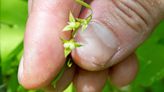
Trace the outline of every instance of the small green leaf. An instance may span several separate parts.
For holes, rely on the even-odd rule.
[[[76,42],[75,44],[75,48],[81,47],[82,45]]]
[[[71,12],[70,12],[68,25],[64,27],[63,31],[72,31],[73,29],[73,31],[77,30],[80,26],[80,22],[76,22],[76,20],[73,16]]]
[[[76,22],[75,29],[78,29],[80,26],[81,25],[80,22]]]
[[[71,27],[73,31],[77,30],[80,26],[80,23],[78,22],[70,22],[68,23],[70,27]]]
[[[72,63],[71,58],[69,58],[67,62],[67,66],[70,67],[72,66],[73,62]]]
[[[57,83],[63,75],[66,69],[66,63],[62,68],[58,74],[52,82],[51,85],[53,85],[54,88],[56,88],[56,85]]]
[[[92,18],[92,15],[91,15],[89,16],[85,19],[76,18],[77,21],[80,22],[82,29],[83,32],[88,26],[88,25]]]
[[[90,22],[92,18],[92,14],[90,14],[86,19],[87,23],[89,23]]]
[[[76,2],[83,6],[87,8],[92,9],[91,6],[82,0],[76,0]]]
[[[65,48],[64,51],[64,56],[66,57],[70,54],[72,50],[68,48]]]
[[[76,19],[78,22],[82,23],[86,20],[85,19],[77,18]]]
[[[69,22],[75,22],[75,19],[72,13],[73,12],[70,12],[69,17]]]
[[[64,27],[63,31],[72,31],[73,29],[73,31],[77,30],[80,26],[80,23],[78,22],[69,22],[67,26],[65,27]]]
[[[61,40],[63,44],[67,42],[68,41],[63,38],[60,38],[60,40]]]
[[[83,25],[82,28],[82,32],[85,31],[88,26],[89,25]]]
[[[71,31],[72,29],[73,28],[69,25],[68,25],[64,27],[63,31]]]

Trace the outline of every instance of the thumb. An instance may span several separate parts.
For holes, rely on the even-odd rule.
[[[154,28],[164,16],[163,17],[162,13],[164,9],[160,7],[163,5],[156,0],[144,0],[95,0],[91,2],[91,4],[93,11],[93,19],[91,23],[89,25],[85,32],[79,32],[76,39],[81,43],[85,45],[73,51],[72,55],[74,59],[76,64],[77,64],[84,69],[91,70],[91,71],[100,70],[104,69],[117,63],[125,58],[131,54],[150,34]],[[82,11],[81,17],[85,17],[89,13],[87,9],[86,9]]]
[[[80,6],[74,1],[76,0],[34,0],[28,4],[31,4],[29,8],[29,16],[26,28],[24,44],[24,57],[21,62],[20,64],[18,76],[20,84],[22,84],[24,87],[29,89],[34,88],[42,87],[48,85],[51,81],[58,73],[63,66],[65,62],[65,56],[64,58],[63,47],[59,37],[64,37],[68,38],[70,34],[63,33],[62,30],[66,24],[68,20],[68,15],[70,11],[74,13],[73,14],[77,16],[80,11]]]

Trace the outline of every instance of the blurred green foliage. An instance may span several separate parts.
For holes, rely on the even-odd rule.
[[[1,0],[0,3],[0,62],[0,92],[40,92],[37,90],[26,90],[18,84],[17,75],[18,66],[21,56],[23,52],[23,32],[24,34],[26,20],[28,16],[27,13],[27,0]],[[158,27],[157,27],[152,35],[143,45],[138,48],[137,52],[136,52],[140,62],[139,61],[140,69],[137,78],[128,86],[124,88],[120,89],[118,89],[110,85],[109,81],[104,88],[103,92],[164,92],[164,21],[162,21]],[[69,91],[72,90],[72,86],[70,86],[67,90],[67,92],[71,92]]]

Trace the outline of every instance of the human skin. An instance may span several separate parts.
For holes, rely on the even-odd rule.
[[[164,0],[95,0],[89,1],[86,2],[90,2],[93,10],[93,22],[91,22],[85,32],[79,32],[76,38],[77,41],[85,45],[81,47],[76,49],[71,53],[75,63],[79,66],[76,72],[74,79],[74,83],[78,91],[79,92],[84,92],[92,90],[95,92],[102,89],[105,82],[108,76],[111,82],[117,86],[121,87],[131,82],[135,77],[138,68],[137,64],[137,60],[134,54],[135,49],[148,37],[156,26],[164,17]],[[59,72],[65,62],[65,59],[63,51],[63,46],[60,40],[60,37],[65,37],[67,40],[71,34],[68,32],[62,32],[62,30],[67,23],[69,14],[71,10],[76,17],[86,17],[90,13],[86,8],[81,11],[81,7],[73,0],[29,0],[29,16],[26,28],[25,36],[24,53],[23,58],[20,64],[19,69],[18,77],[19,81],[25,88],[30,89],[45,87],[50,84],[50,83]],[[100,72],[99,77],[95,77],[95,79],[90,78],[95,75],[95,71]],[[124,80],[120,80],[120,76],[124,76]],[[86,84],[90,85],[92,87],[86,88]],[[94,84],[95,80],[100,84]],[[88,80],[84,81],[81,80]]]

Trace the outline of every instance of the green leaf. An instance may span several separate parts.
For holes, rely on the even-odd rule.
[[[13,73],[15,74],[12,74],[8,81],[9,82],[7,86],[7,92],[16,92],[17,90],[18,85],[19,86],[17,78],[17,72]]]
[[[156,29],[149,39],[148,40],[144,42],[144,44],[137,49],[137,55],[139,59],[140,63],[139,62],[140,70],[136,79],[134,82],[135,85],[139,85],[148,86],[152,85],[154,82],[164,78],[164,61],[163,63],[164,59],[164,45],[160,44],[159,45],[159,40],[164,38],[164,30],[163,32],[164,28],[164,20]]]
[[[70,12],[69,17],[69,22],[75,22],[75,19],[72,13],[73,12]]]
[[[63,31],[72,31],[73,29],[73,31],[77,30],[80,26],[80,24],[81,23],[77,22],[76,21],[71,12],[70,12],[68,25],[64,27]]]
[[[76,30],[80,27],[80,23],[78,22],[76,22],[75,29]]]
[[[0,22],[4,24],[7,24],[20,27],[23,28],[25,27],[25,23],[28,15],[27,14],[27,2],[25,2],[22,0],[0,0]]]
[[[83,46],[82,45],[76,42],[77,43],[74,43],[76,48]]]
[[[87,23],[89,23],[90,22],[92,18],[92,14],[90,14],[86,19]]]
[[[67,62],[67,66],[70,67],[72,66],[73,62],[72,63],[71,58],[69,58]]]
[[[18,43],[22,43],[26,20],[28,15],[27,12],[27,2],[26,2],[22,0],[1,0],[0,3],[0,54],[1,60],[2,76],[0,79],[2,79],[4,84],[2,85],[0,87],[0,92],[3,91],[1,90],[2,86],[5,90],[4,92],[18,92],[16,90],[18,86],[17,73],[19,60],[20,58],[19,56],[22,51],[23,47],[23,46]],[[21,92],[23,92],[22,90]]]
[[[76,0],[76,2],[85,7],[89,9],[92,9],[91,6],[82,0]]]
[[[64,51],[64,56],[66,57],[70,54],[72,50],[68,48],[65,48]]]
[[[67,42],[69,42],[63,38],[60,38],[60,40],[61,40],[63,44]]]
[[[82,28],[82,32],[86,30],[85,29],[89,26],[87,25],[83,25]]]
[[[78,22],[70,22],[68,23],[70,27],[71,27],[73,31],[77,30],[80,26],[80,23]]]
[[[89,26],[88,25],[90,22],[92,18],[92,13],[91,15],[86,18],[87,19],[76,18],[77,21],[80,22],[82,29],[82,31],[87,30],[85,29]]]
[[[63,91],[65,92],[76,92],[76,90],[72,82],[68,87],[68,88]]]
[[[70,25],[68,25],[64,27],[63,31],[69,31],[73,30],[72,26]]]

